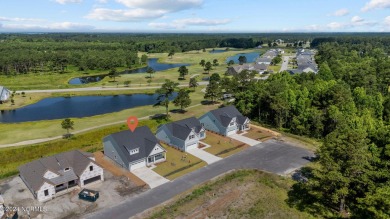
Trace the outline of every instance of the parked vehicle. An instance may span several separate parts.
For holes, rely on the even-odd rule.
[[[86,201],[95,202],[99,197],[99,192],[97,191],[87,189],[83,189],[78,195],[79,195],[79,199],[86,200]]]

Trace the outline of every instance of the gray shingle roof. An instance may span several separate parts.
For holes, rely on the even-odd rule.
[[[190,117],[190,118],[185,119],[166,124],[165,125],[170,131],[174,137],[176,137],[182,140],[186,140],[192,129],[197,133],[199,133],[202,128],[201,124],[200,124],[199,120],[194,117]]]
[[[69,179],[69,181],[75,179],[83,173],[83,172],[91,162],[96,163],[88,157],[84,155],[81,151],[75,150],[70,151],[39,159],[26,164],[19,167],[20,174],[30,186],[34,191],[39,190],[43,183],[46,182],[53,184]],[[59,175],[58,179],[54,179],[48,180],[43,177],[47,171],[53,172]],[[70,170],[66,172],[62,171],[66,168],[70,168]]]
[[[227,127],[232,119],[235,117],[237,118],[237,123],[241,125],[245,123],[245,122],[248,118],[242,115],[235,107],[231,105],[232,106],[228,106],[214,110],[210,111],[220,122],[224,127]]]
[[[116,149],[118,153],[124,161],[130,163],[137,160],[144,158],[150,155],[156,144],[159,144],[159,141],[147,126],[143,126],[135,129],[134,132],[127,130],[112,134],[106,137],[105,136],[105,141],[107,140],[111,141],[113,145]],[[138,153],[130,155],[130,151],[137,148],[140,149]]]

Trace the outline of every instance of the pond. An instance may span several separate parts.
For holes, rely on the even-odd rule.
[[[228,57],[226,61],[227,64],[230,60],[233,60],[235,64],[238,64],[239,62],[238,60],[240,56],[245,56],[247,59],[247,63],[255,62],[258,57],[260,56],[260,52],[254,52],[250,53],[243,53],[237,54],[233,56]]]
[[[156,103],[157,94],[150,95],[146,94],[134,94],[130,95],[102,96],[87,96],[65,97],[46,98],[34,104],[21,108],[13,110],[4,110],[0,111],[0,123],[10,123],[45,120],[86,117],[109,113],[116,112],[123,110],[140,106],[152,105]],[[177,94],[176,94],[170,99],[172,100]]]
[[[179,67],[184,65],[185,66],[189,66],[189,64],[183,63],[177,63],[173,64],[167,63],[159,63],[157,58],[151,58],[147,60],[147,65],[152,68],[156,71],[162,71],[170,69]],[[99,76],[90,76],[80,77],[74,78],[69,81],[69,84],[75,85],[80,84],[85,84],[95,82],[97,82],[103,79],[106,75],[101,75]],[[119,73],[121,74],[127,74],[142,73],[146,73],[147,67],[142,67],[144,68],[140,68],[131,70],[126,70],[122,72]]]

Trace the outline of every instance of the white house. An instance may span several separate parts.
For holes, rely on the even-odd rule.
[[[64,193],[71,191],[71,188],[76,186],[83,187],[93,182],[104,180],[103,169],[95,162],[92,154],[83,152],[76,150],[66,152],[52,156],[39,159],[26,164],[19,167],[20,175],[21,178],[37,200],[41,202],[49,200],[55,197],[59,192]]]
[[[160,145],[158,140],[153,134],[147,126],[143,126],[135,129],[134,132],[128,130],[112,134],[108,136],[103,139],[104,148],[104,152],[105,156],[109,158],[122,167],[130,171],[134,170],[138,168],[143,167],[162,162],[166,160],[166,150]]]
[[[2,86],[0,86],[0,103],[6,102],[11,96],[11,91],[6,88]]]
[[[187,151],[191,149],[197,148],[199,145],[199,141],[205,138],[206,134],[205,129],[201,125],[198,119],[193,117],[177,121],[160,126],[157,131],[156,136],[159,140],[168,144],[183,151]]]

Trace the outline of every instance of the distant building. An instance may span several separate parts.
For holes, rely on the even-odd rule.
[[[234,66],[228,67],[227,71],[227,75],[235,75],[243,71],[243,70],[254,71],[258,72],[260,74],[264,73],[268,68],[269,65],[268,65],[264,63],[254,63],[256,64],[250,63],[244,63],[246,64]]]
[[[11,96],[11,91],[6,88],[2,86],[0,86],[0,103],[6,102]]]
[[[309,72],[318,73],[318,68],[314,58],[315,54],[315,52],[311,50],[303,49],[298,49],[297,52],[296,58],[297,64],[297,68],[288,70],[290,73],[291,74],[307,73]]]

